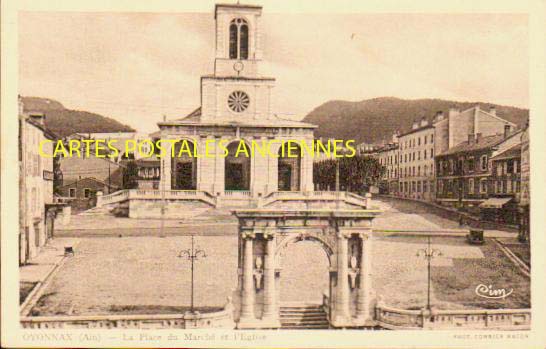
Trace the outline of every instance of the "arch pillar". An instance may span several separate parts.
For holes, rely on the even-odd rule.
[[[348,265],[348,241],[347,236],[339,232],[337,234],[337,279],[335,303],[334,302],[335,307],[333,313],[334,316],[332,320],[334,325],[342,327],[350,323],[350,316],[349,301],[350,297],[349,282],[348,278],[349,274]]]
[[[305,240],[315,240],[320,242],[328,257],[330,266],[330,282],[328,302],[323,303],[323,310],[328,313],[328,319],[331,326],[341,328],[360,328],[370,325],[371,263],[371,222],[379,212],[375,210],[277,210],[252,209],[235,211],[239,224],[239,284],[237,296],[240,300],[239,320],[236,328],[281,328],[278,300],[277,259],[288,243]]]
[[[275,233],[264,233],[265,247],[264,276],[263,308],[262,321],[265,326],[274,328],[276,327],[280,327],[279,310],[277,302],[277,297],[275,273],[276,266],[275,257],[276,253],[275,248]]]
[[[370,309],[371,293],[371,266],[372,240],[370,236],[364,232],[359,235],[361,246],[361,255],[359,269],[359,286],[357,296],[357,309],[356,316],[359,321],[364,322],[368,320],[370,316]]]
[[[242,295],[241,302],[240,325],[253,324],[256,322],[254,308],[255,298],[254,273],[253,263],[254,259],[253,245],[255,236],[254,234],[246,234],[241,237],[244,244],[243,251],[243,270]]]

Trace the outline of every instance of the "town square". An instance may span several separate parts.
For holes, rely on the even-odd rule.
[[[528,83],[524,40],[512,39],[526,33],[526,19],[516,13],[480,18],[479,29],[468,25],[478,22],[469,14],[361,14],[281,15],[264,5],[238,2],[214,3],[205,12],[157,13],[21,13],[21,86],[18,98],[18,227],[11,232],[17,237],[19,296],[19,325],[23,330],[96,329],[104,330],[207,329],[233,330],[241,339],[258,340],[244,331],[352,330],[357,331],[424,330],[528,331],[533,327],[531,293],[531,166],[528,94],[521,92]],[[64,86],[40,90],[30,71],[42,69],[46,87],[49,73],[35,53],[43,27],[70,43],[64,50],[75,75],[87,73],[79,59],[92,67],[100,61],[112,71],[100,77],[87,76],[89,84],[100,80],[112,95],[94,99]],[[498,41],[489,40],[492,32],[515,28],[507,42],[523,46],[497,60]],[[302,29],[292,33],[285,21],[301,22]],[[151,334],[140,333],[140,341],[160,342]],[[504,77],[488,66],[493,58]],[[397,60],[378,53],[390,49]],[[312,36],[325,30],[323,42]],[[71,98],[84,98],[89,104],[72,102]],[[482,76],[477,66],[493,70]],[[199,339],[214,341],[212,332]],[[136,103],[122,100],[132,93]],[[395,31],[388,23],[400,21]],[[149,85],[134,84],[139,77]],[[424,75],[415,80],[409,72]],[[466,33],[464,38],[447,33]]]

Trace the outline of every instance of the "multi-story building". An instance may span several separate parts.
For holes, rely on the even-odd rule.
[[[399,135],[399,195],[403,197],[422,200],[433,200],[435,191],[434,184],[435,128],[423,117],[420,122],[414,122],[411,130],[404,132]]]
[[[481,109],[479,105],[473,107],[462,111],[457,108],[451,108],[446,119],[441,111],[437,113],[434,121],[435,133],[435,153],[440,154],[445,152],[451,148],[466,141],[469,135],[473,135],[475,137],[480,134],[485,137],[497,134],[502,134],[506,125],[510,126],[511,129],[515,129],[516,125],[497,116],[495,107],[490,107],[488,112]]]
[[[45,127],[44,114],[33,113],[29,114],[25,112],[20,99],[19,104],[19,195],[20,224],[19,237],[19,264],[25,264],[32,258],[36,256],[40,249],[53,234],[56,205],[53,196],[53,182],[54,178],[53,165],[53,159],[49,157],[42,157],[39,153],[39,146],[42,141],[55,139],[57,137]],[[45,154],[53,154],[53,142],[47,142],[43,147]]]
[[[491,158],[491,176],[489,182],[489,187],[490,191],[488,200],[480,204],[481,214],[484,219],[491,220],[503,223],[518,224],[518,212],[517,205],[520,200],[521,184],[521,144],[519,143]]]
[[[519,227],[520,227],[519,236],[520,241],[530,242],[530,159],[529,136],[529,125],[527,124],[521,134],[521,175],[520,173],[521,181],[521,187],[519,205],[519,220],[520,218]]]
[[[399,173],[399,147],[397,135],[395,135],[392,142],[385,145],[374,152],[374,157],[376,157],[381,165],[386,168],[379,186],[380,193],[382,193],[394,195],[398,193],[399,189],[398,177]]]
[[[510,126],[506,125],[504,133],[484,137],[479,132],[476,136],[469,134],[467,141],[458,144],[435,157],[437,182],[436,201],[447,206],[463,207],[468,208],[472,211],[479,212],[478,206],[484,202],[493,191],[493,185],[490,181],[492,165],[491,158],[506,151],[520,142],[519,132],[512,132]]]

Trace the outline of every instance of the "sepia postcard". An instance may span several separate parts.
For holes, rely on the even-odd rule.
[[[156,1],[8,0],[1,4],[1,346],[13,348],[49,347],[268,348],[546,348],[545,233],[546,107],[546,1],[386,1],[160,0]]]

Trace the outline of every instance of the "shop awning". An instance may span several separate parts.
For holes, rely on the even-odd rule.
[[[479,205],[479,207],[484,208],[501,208],[510,201],[513,199],[511,198],[490,198],[485,201]]]

